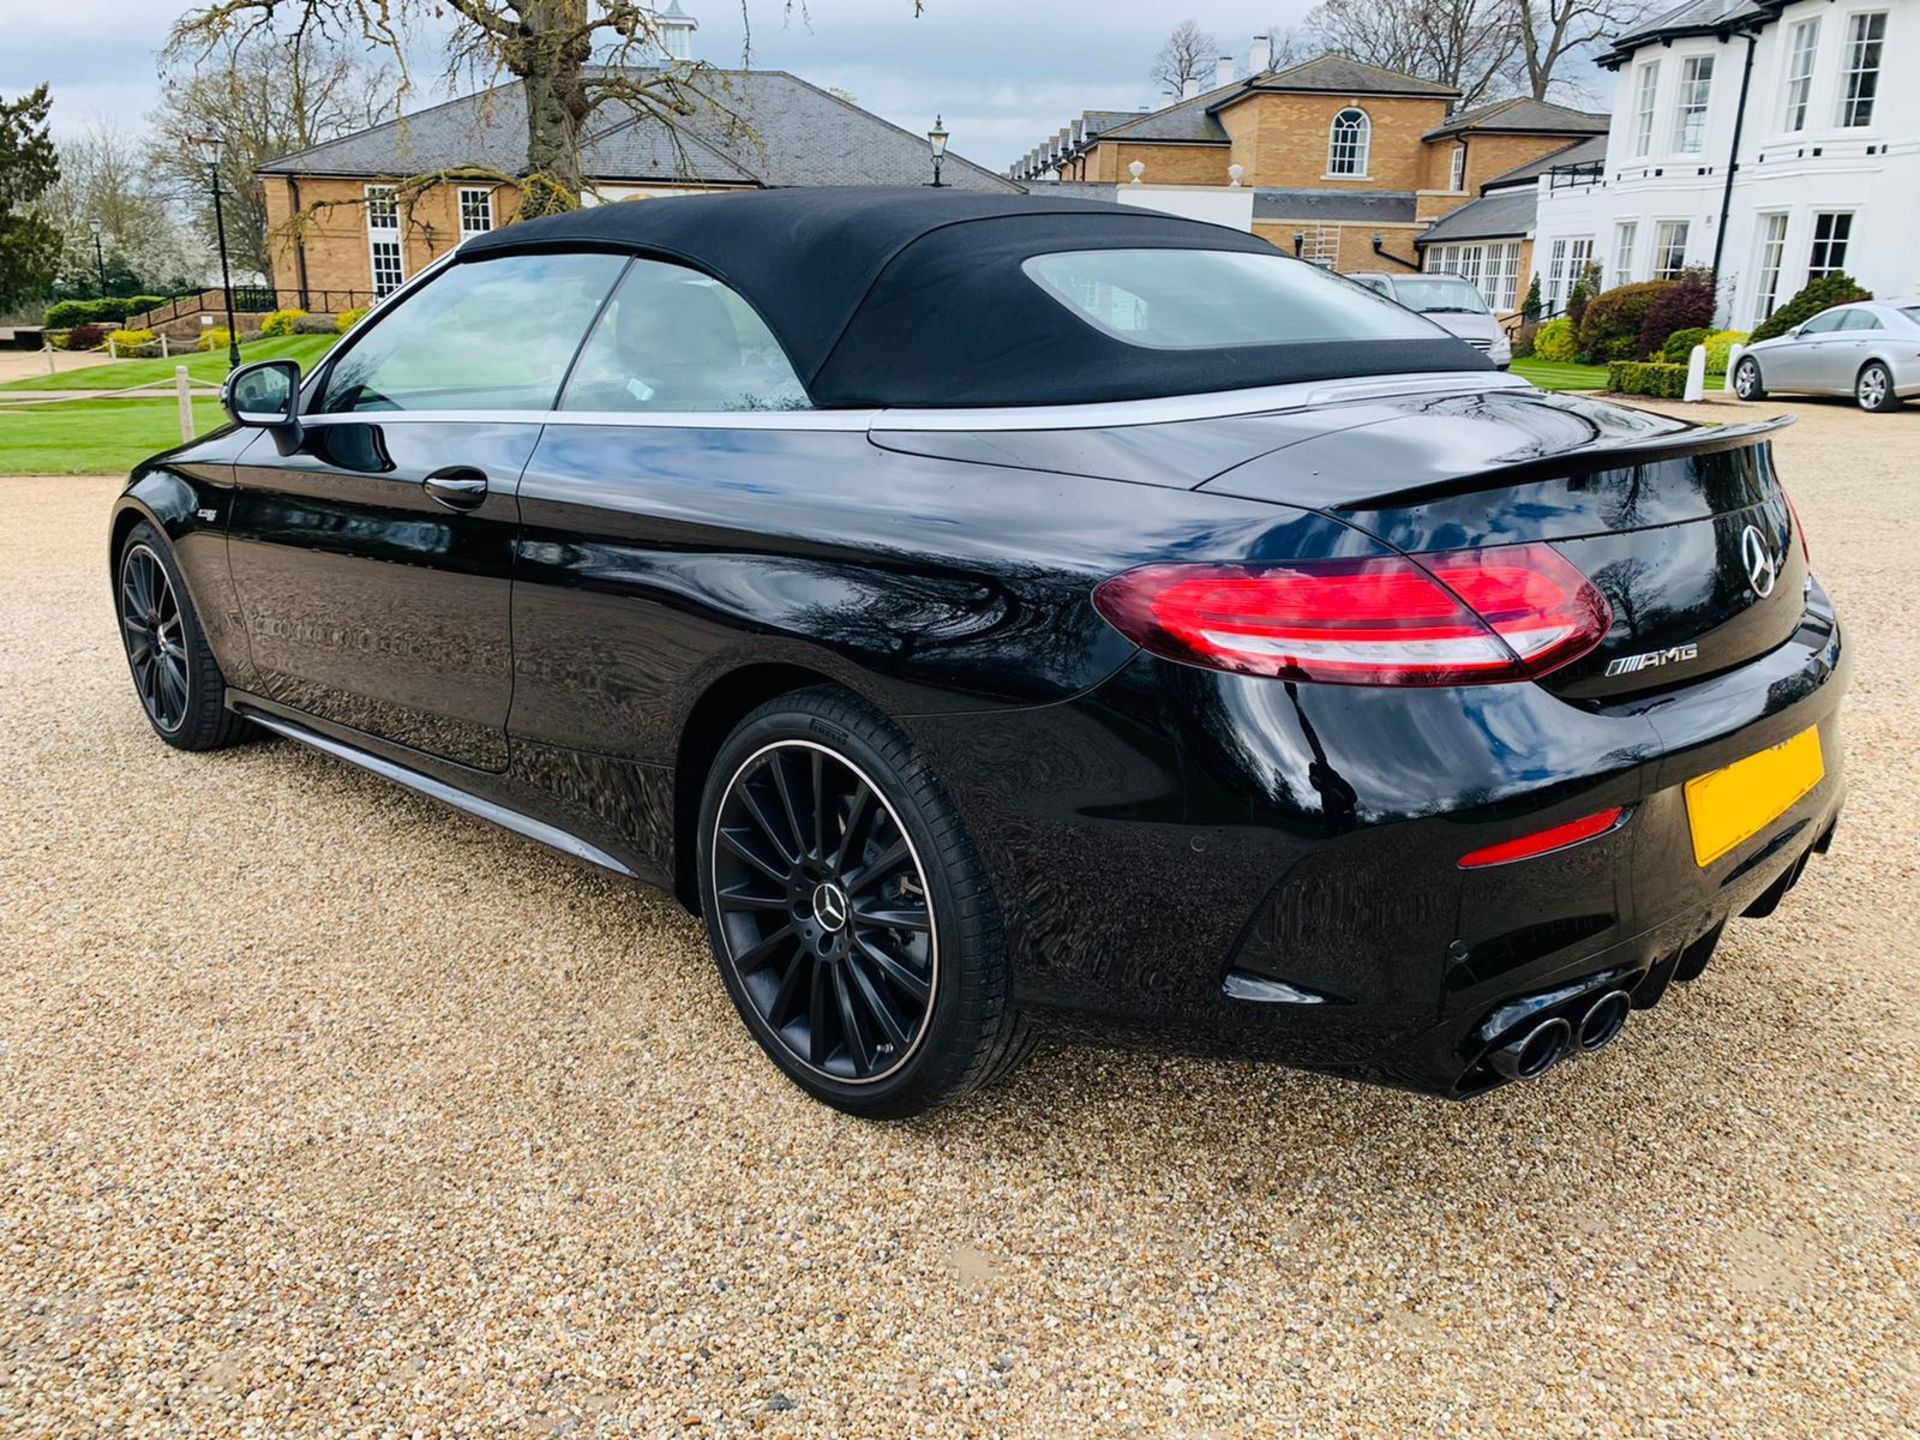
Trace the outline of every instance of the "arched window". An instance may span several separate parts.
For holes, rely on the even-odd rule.
[[[1335,176],[1366,176],[1370,137],[1370,121],[1365,112],[1357,108],[1346,108],[1336,116],[1330,130],[1328,173]]]

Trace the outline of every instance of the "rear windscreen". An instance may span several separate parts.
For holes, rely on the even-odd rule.
[[[1364,287],[1283,255],[1191,249],[1114,249],[1052,253],[1025,260],[1023,271],[1057,301],[1094,327],[1128,344],[1157,349],[1209,349],[1313,342],[1434,339],[1447,333]]]

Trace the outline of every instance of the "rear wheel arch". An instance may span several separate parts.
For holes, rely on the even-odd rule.
[[[715,678],[688,710],[679,732],[674,761],[673,842],[675,897],[696,915],[700,908],[697,863],[699,814],[707,774],[726,741],[741,721],[768,701],[802,690],[831,687],[852,695],[858,693],[826,674],[799,664],[766,662],[745,665]]]
[[[1886,378],[1886,398],[1878,408],[1882,412],[1897,408],[1903,403],[1894,389],[1894,367],[1880,356],[1869,356],[1857,369],[1852,388],[1852,395],[1858,405],[1861,381],[1870,369],[1878,368]]]

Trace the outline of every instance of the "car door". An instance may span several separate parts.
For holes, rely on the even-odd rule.
[[[1877,342],[1884,338],[1881,318],[1870,309],[1852,308],[1843,312],[1840,330],[1819,349],[1821,368],[1817,378],[1818,389],[1851,396],[1859,371]]]
[[[504,255],[454,263],[383,307],[342,343],[306,394],[298,442],[264,432],[238,460],[229,523],[229,566],[264,698],[359,732],[457,763],[495,771],[507,764],[506,719],[512,692],[510,580],[519,516],[516,488],[573,357],[626,261],[601,253]]]
[[[1833,358],[1828,346],[1848,344],[1839,334],[1846,312],[1839,310],[1828,310],[1814,316],[1801,327],[1799,333],[1786,343],[1761,355],[1762,370],[1767,385],[1774,388],[1809,390],[1826,388],[1823,379],[1825,364]]]

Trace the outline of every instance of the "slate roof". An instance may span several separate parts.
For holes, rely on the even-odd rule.
[[[1772,23],[1790,0],[1685,0],[1685,2],[1652,18],[1637,28],[1613,39],[1609,48],[1597,57],[1597,63],[1614,68],[1625,62],[1634,50],[1657,39],[1713,33],[1756,22],[1760,25]]]
[[[1268,72],[1199,94],[1101,131],[1099,137],[1168,143],[1229,143],[1229,136],[1216,112],[1259,93],[1330,93],[1360,95],[1388,95],[1445,98],[1459,95],[1456,88],[1353,60],[1345,56],[1330,53],[1284,70]]]
[[[1457,113],[1442,124],[1427,132],[1423,138],[1430,139],[1466,131],[1533,133],[1603,134],[1609,129],[1610,117],[1606,112],[1588,112],[1525,97],[1518,97]]]
[[[1387,224],[1410,224],[1417,218],[1415,192],[1368,192],[1340,190],[1288,189],[1261,187],[1255,190],[1253,219],[1270,221],[1357,222]]]
[[[1494,176],[1482,183],[1480,188],[1483,195],[1494,190],[1524,184],[1530,185],[1540,176],[1560,165],[1580,164],[1604,161],[1608,148],[1607,135],[1602,133],[1579,141]]]
[[[1537,190],[1527,187],[1497,191],[1470,202],[1450,213],[1416,238],[1417,245],[1476,239],[1521,237],[1534,229],[1537,209]]]
[[[715,102],[701,102],[673,133],[659,121],[612,103],[596,115],[582,143],[582,170],[591,180],[755,186],[914,185],[931,178],[927,141],[784,71],[727,70],[706,72]],[[262,174],[394,177],[471,165],[515,175],[525,171],[526,104],[522,82],[511,81],[259,166]],[[956,188],[1014,193],[1022,188],[948,150],[942,179]]]

